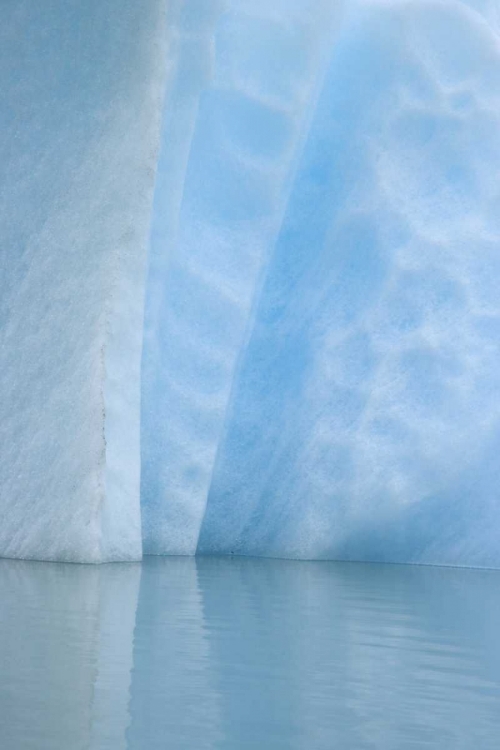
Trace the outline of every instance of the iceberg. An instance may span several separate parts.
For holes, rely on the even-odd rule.
[[[500,6],[497,0],[131,0],[80,3],[55,0],[43,12],[34,0],[23,0],[2,14],[0,77],[6,105],[2,105],[0,340],[0,555],[88,562],[140,559],[142,554],[235,554],[317,559],[354,559],[499,567],[500,385]]]
[[[284,2],[272,4],[253,2],[223,4],[209,0],[201,16],[198,3],[184,4],[177,20],[177,64],[166,103],[153,216],[150,267],[146,307],[142,395],[142,515],[145,553],[194,554],[206,506],[216,455],[239,361],[251,323],[254,301],[279,230],[310,117],[318,91],[338,15],[336,2]]]
[[[166,14],[163,1],[93,0],[89,2],[21,0],[2,7],[0,85],[2,92],[0,140],[0,240],[0,555],[14,557],[88,562],[141,559],[140,491],[140,369],[149,230],[166,74]]]
[[[500,294],[500,194],[496,175],[500,159],[500,66],[498,29],[473,8],[456,2],[353,3],[345,16],[301,157],[283,222],[268,265],[248,344],[243,352],[218,453],[198,547],[200,551],[289,556],[498,566],[499,459],[500,453]]]

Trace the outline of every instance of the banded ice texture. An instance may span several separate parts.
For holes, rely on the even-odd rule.
[[[165,10],[163,0],[18,0],[2,4],[0,28],[0,483],[0,555],[11,557],[93,562],[141,558],[140,499],[140,368],[148,240],[165,78]]]

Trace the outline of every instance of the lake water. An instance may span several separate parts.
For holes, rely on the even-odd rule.
[[[395,750],[434,748],[441,750],[497,750],[500,745],[500,572],[463,569],[226,558],[147,558],[143,564],[85,566],[0,560],[0,745],[3,750],[199,750],[206,749]]]

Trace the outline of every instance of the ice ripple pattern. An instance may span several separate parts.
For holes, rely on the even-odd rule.
[[[211,79],[200,85],[195,117],[179,207],[162,248],[169,270],[154,334],[163,362],[154,366],[156,384],[143,415],[143,512],[146,551],[161,553],[228,553],[309,558],[347,558],[498,566],[498,458],[500,447],[499,167],[500,163],[500,62],[498,2],[360,1],[349,3],[228,3],[211,18]]]
[[[499,280],[500,51],[497,27],[484,23],[499,6],[476,8],[453,2],[375,3],[359,3],[348,15],[334,53],[294,185],[285,220],[268,271],[253,332],[243,359],[219,453],[199,544],[199,551],[498,566],[498,456],[500,452],[500,337]]]
[[[160,164],[155,206],[143,366],[142,505],[144,552],[187,554],[195,553],[236,366],[252,316],[254,298],[281,222],[297,158],[327,56],[338,13],[332,3],[300,3],[205,3],[206,14],[200,19],[197,3],[185,4],[176,19],[175,33],[180,51],[165,115],[164,152]],[[173,131],[178,127],[178,110],[184,118],[180,150],[183,163],[172,168]],[[192,58],[202,61],[193,71]]]

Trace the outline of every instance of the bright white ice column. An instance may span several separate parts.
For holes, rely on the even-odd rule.
[[[91,562],[140,558],[139,464],[140,354],[142,342],[143,298],[149,224],[154,184],[165,65],[165,0],[49,0],[20,0],[2,4],[0,31],[0,165],[0,556]]]

